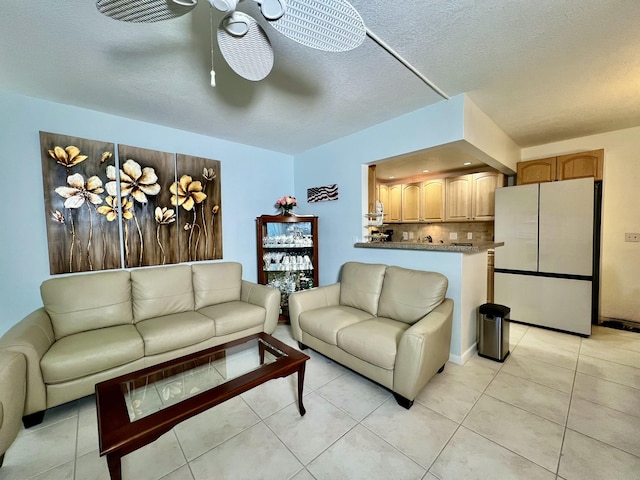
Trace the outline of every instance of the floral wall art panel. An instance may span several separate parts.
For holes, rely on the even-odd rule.
[[[177,209],[180,236],[180,261],[185,262],[222,259],[221,183],[220,161],[186,155],[178,153],[176,160],[178,181],[171,188],[171,205]]]
[[[50,274],[55,274],[121,268],[121,262],[119,225],[115,222],[110,222],[104,208],[109,209],[105,187],[107,180],[107,169],[114,161],[114,144],[110,143],[44,132],[40,132],[40,138],[46,220],[50,267]]]
[[[107,193],[113,198],[119,198],[121,203],[124,253],[125,268],[178,263],[178,238],[175,208],[170,205],[171,196],[170,189],[175,180],[175,154],[123,145],[118,145],[119,170],[113,167],[108,171],[109,182],[106,186]]]

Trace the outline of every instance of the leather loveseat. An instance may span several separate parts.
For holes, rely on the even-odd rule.
[[[289,298],[289,310],[293,336],[303,348],[309,347],[391,390],[399,404],[410,409],[416,396],[434,375],[442,371],[449,356],[452,324],[453,300],[445,298],[448,285],[447,278],[439,273],[407,269],[394,266],[348,262],[343,265],[339,283],[294,293]]]
[[[46,409],[93,393],[96,383],[149,366],[262,331],[272,333],[277,325],[281,295],[276,289],[242,280],[242,265],[234,261],[112,271],[56,277],[42,282],[41,289],[43,306],[14,325],[0,340],[0,350],[20,351],[27,359],[27,383],[23,422],[26,427],[40,423]]]

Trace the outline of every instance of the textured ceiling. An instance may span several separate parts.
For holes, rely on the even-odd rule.
[[[275,51],[275,67],[268,79],[255,83],[240,78],[225,65],[217,48],[213,51],[218,87],[210,87],[211,53],[208,3],[203,0],[192,12],[181,18],[154,24],[131,24],[115,21],[98,13],[93,0],[68,0],[64,1],[20,0],[0,4],[0,89],[96,110],[291,154],[310,148],[442,100],[370,39],[357,49],[343,53],[325,53],[301,46],[265,26]],[[386,0],[352,0],[367,26],[451,97],[464,92],[521,147],[640,125],[640,0],[408,0],[393,2]],[[257,16],[256,5],[244,0],[240,9]],[[222,16],[215,11],[214,23]]]

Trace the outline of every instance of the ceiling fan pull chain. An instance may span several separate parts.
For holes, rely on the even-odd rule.
[[[211,5],[209,10],[210,16],[210,32],[211,54],[211,64],[210,79],[210,83],[211,87],[215,87],[216,85],[214,65],[214,33],[213,10],[213,6]]]

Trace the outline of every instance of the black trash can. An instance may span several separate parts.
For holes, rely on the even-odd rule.
[[[501,362],[504,362],[509,353],[509,324],[510,308],[506,306],[492,303],[489,303],[479,306],[478,325],[478,355]]]

